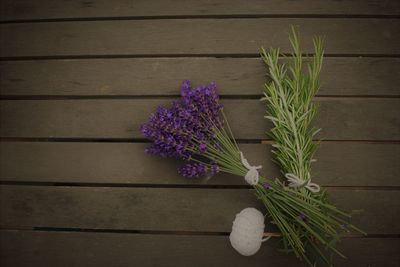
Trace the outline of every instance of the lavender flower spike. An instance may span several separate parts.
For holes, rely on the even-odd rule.
[[[181,168],[179,172],[183,175],[189,177],[199,177],[208,174],[215,174],[219,168],[215,167],[211,168],[207,174],[200,164],[195,164],[190,160],[196,155],[202,155],[207,152],[207,145],[210,144],[214,147],[219,147],[219,143],[215,138],[215,129],[223,126],[223,121],[220,116],[222,106],[219,102],[216,85],[215,83],[205,86],[200,86],[196,88],[191,87],[190,81],[185,80],[182,84],[181,89],[181,98],[173,103],[171,107],[158,107],[155,113],[151,114],[149,121],[141,126],[141,133],[147,138],[152,141],[152,145],[145,150],[147,153],[159,155],[163,157],[173,157],[183,159],[192,163]]]

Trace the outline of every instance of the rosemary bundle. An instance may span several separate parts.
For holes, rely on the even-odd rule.
[[[279,62],[280,48],[271,48],[267,51],[262,47],[261,56],[268,69],[268,75],[272,81],[265,83],[263,101],[267,102],[267,113],[265,117],[274,124],[269,134],[273,141],[273,154],[283,173],[289,182],[288,189],[291,195],[301,198],[303,211],[299,214],[297,207],[290,205],[277,205],[273,208],[290,222],[284,225],[272,215],[273,222],[277,224],[282,233],[283,238],[284,250],[294,252],[296,256],[306,261],[309,265],[313,265],[316,259],[323,259],[328,265],[332,264],[328,254],[337,254],[342,257],[346,257],[334,247],[343,233],[353,231],[364,233],[349,223],[350,214],[341,211],[329,203],[326,190],[320,190],[319,186],[311,182],[310,170],[313,156],[319,144],[312,140],[320,130],[310,126],[317,113],[317,104],[312,101],[320,86],[319,81],[323,58],[323,41],[321,37],[314,37],[313,41],[314,47],[314,57],[303,58],[296,29],[292,26],[292,31],[289,37],[293,51],[291,59],[284,63]],[[259,198],[263,199],[263,195],[259,194]]]

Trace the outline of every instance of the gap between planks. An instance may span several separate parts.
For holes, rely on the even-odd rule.
[[[95,100],[99,99],[104,100],[114,100],[137,99],[175,99],[180,97],[180,95],[0,95],[0,101],[3,100]],[[319,95],[314,97],[316,99],[327,99],[325,100],[334,99],[355,99],[359,100],[366,99],[387,99],[400,98],[400,95]],[[220,94],[220,99],[237,100],[249,100],[260,99],[264,95],[230,95]]]
[[[142,138],[85,138],[79,137],[75,138],[71,137],[64,138],[60,137],[0,137],[0,142],[66,142],[89,143],[150,143],[150,141],[146,139]],[[400,144],[400,140],[348,140],[344,139],[340,140],[331,140],[327,139],[323,140],[317,140],[317,139],[313,141],[321,144],[350,143],[378,144]],[[272,144],[274,141],[267,139],[235,139],[238,144]]]
[[[227,189],[238,189],[251,190],[253,187],[249,185],[230,185],[208,184],[159,184],[155,183],[149,184],[142,184],[112,183],[94,183],[96,182],[91,183],[85,182],[81,183],[71,182],[53,182],[19,181],[13,181],[5,179],[0,180],[0,185],[27,186],[37,186],[70,187],[98,187],[102,188],[106,187],[115,188],[166,188],[183,189],[187,188],[194,189],[216,189],[220,190]],[[323,187],[332,191],[366,191],[370,190],[393,191],[400,191],[400,186],[342,186],[322,185]]]
[[[197,19],[246,19],[269,18],[312,18],[327,19],[336,18],[338,19],[343,18],[358,19],[356,18],[387,19],[399,19],[400,15],[388,14],[314,14],[217,14],[213,15],[180,15],[138,16],[127,16],[105,17],[100,16],[94,17],[57,18],[39,19],[26,19],[6,20],[0,21],[0,24],[34,23],[68,22],[91,21],[100,21],[143,20],[174,20]]]
[[[217,53],[209,54],[200,54],[202,53],[194,54],[158,54],[123,54],[101,55],[73,55],[51,56],[22,56],[4,57],[0,57],[0,61],[21,61],[54,60],[77,59],[118,59],[141,58],[258,58],[260,57],[259,53],[254,53],[216,54]],[[330,57],[334,58],[339,57],[345,57],[352,58],[356,57],[371,58],[400,58],[400,54],[393,53],[385,54],[378,54],[374,53],[368,54],[360,54],[350,53],[346,54],[336,53],[325,53],[323,57]],[[292,55],[288,53],[283,53],[285,54],[280,54],[280,57],[288,57]],[[303,56],[313,56],[312,52],[307,54],[303,54]]]
[[[153,235],[167,235],[190,236],[229,236],[231,232],[217,232],[195,231],[175,231],[153,230],[131,230],[109,229],[100,229],[78,228],[67,228],[45,227],[34,227],[4,226],[0,227],[0,231],[27,231],[54,232],[58,232],[99,233],[109,233],[130,234]],[[400,238],[400,234],[369,234],[365,235],[357,234],[347,234],[341,237],[344,238]],[[264,232],[263,237],[281,237],[281,234],[277,232]]]

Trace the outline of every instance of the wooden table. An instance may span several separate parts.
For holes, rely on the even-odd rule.
[[[258,55],[259,47],[280,46],[283,54],[290,52],[287,36],[291,24],[299,25],[305,52],[310,52],[312,34],[324,34],[326,42],[326,55],[322,76],[322,87],[316,100],[320,103],[320,115],[316,124],[324,129],[320,136],[324,140],[316,156],[318,160],[313,169],[314,180],[327,188],[336,204],[345,210],[364,209],[352,221],[368,233],[368,237],[346,236],[339,246],[347,256],[347,260],[335,259],[336,266],[399,266],[400,262],[400,166],[400,1],[291,1],[287,0],[145,1],[33,1],[2,0],[0,11],[0,85],[1,95],[0,118],[0,216],[0,266],[237,266],[304,266],[293,257],[277,252],[278,238],[273,238],[253,257],[242,257],[230,247],[228,237],[234,217],[242,208],[252,206],[262,209],[249,187],[238,177],[220,175],[208,181],[184,179],[176,174],[177,162],[143,154],[147,143],[139,133],[139,126],[157,106],[166,104],[179,95],[179,85],[183,79],[190,79],[196,84],[216,81],[235,134],[250,161],[264,166],[263,173],[269,177],[279,177],[279,171],[271,161],[270,146],[265,133],[271,125],[263,118],[264,106],[259,101],[265,77],[265,69]],[[268,225],[266,231],[275,231]]]

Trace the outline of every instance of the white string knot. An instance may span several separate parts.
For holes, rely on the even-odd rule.
[[[245,176],[245,179],[248,184],[253,185],[257,185],[257,184],[259,180],[259,176],[258,169],[261,169],[262,167],[261,165],[257,166],[251,166],[248,162],[246,158],[245,159],[242,152],[240,152],[241,162],[248,170],[248,171]]]
[[[289,182],[289,184],[288,186],[292,188],[299,188],[304,187],[308,189],[310,191],[314,193],[316,193],[320,191],[320,187],[318,184],[314,183],[311,182],[311,180],[307,180],[307,181],[304,180],[292,173],[286,173],[285,176]]]

